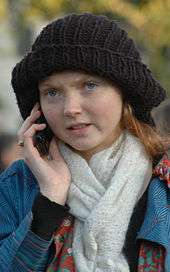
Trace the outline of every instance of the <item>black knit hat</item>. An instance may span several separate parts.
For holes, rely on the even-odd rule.
[[[151,72],[141,60],[139,53],[132,39],[128,37],[127,33],[122,29],[118,25],[115,21],[110,20],[104,16],[94,15],[90,13],[82,14],[71,14],[52,22],[45,27],[35,41],[30,52],[14,67],[12,74],[12,85],[16,94],[18,104],[21,114],[24,119],[29,115],[34,105],[39,98],[38,86],[38,82],[56,71],[70,70],[75,71],[81,70],[86,72],[93,73],[111,80],[121,88],[126,101],[132,106],[135,116],[142,121],[151,124],[151,118],[150,113],[152,108],[158,105],[166,96],[165,91],[153,77]]]

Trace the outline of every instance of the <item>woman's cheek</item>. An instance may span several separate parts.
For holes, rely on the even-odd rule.
[[[60,131],[62,127],[62,118],[61,118],[59,113],[57,112],[56,112],[49,111],[44,114],[44,115],[47,121],[47,122],[53,131],[56,132]]]

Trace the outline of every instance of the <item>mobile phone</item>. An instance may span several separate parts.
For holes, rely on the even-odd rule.
[[[46,124],[46,128],[44,129],[45,130],[39,131],[35,134],[33,141],[34,141],[34,147],[35,145],[41,155],[46,156],[48,155],[49,145],[53,135],[53,133],[48,124],[44,116],[45,115],[41,115],[36,121],[35,123],[40,123],[38,124],[44,123]]]

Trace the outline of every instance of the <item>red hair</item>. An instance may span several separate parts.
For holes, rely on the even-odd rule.
[[[156,129],[143,122],[140,121],[135,117],[133,113],[132,108],[128,103],[125,103],[123,109],[121,124],[124,129],[128,129],[133,135],[139,138],[144,145],[147,153],[153,161],[157,156],[158,156],[164,153],[167,148],[168,143],[169,141],[161,136]]]

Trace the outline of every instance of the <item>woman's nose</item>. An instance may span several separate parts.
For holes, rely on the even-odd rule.
[[[81,114],[82,110],[80,98],[75,96],[71,96],[73,97],[70,97],[65,100],[64,109],[64,116],[70,117],[74,117],[76,115]]]

